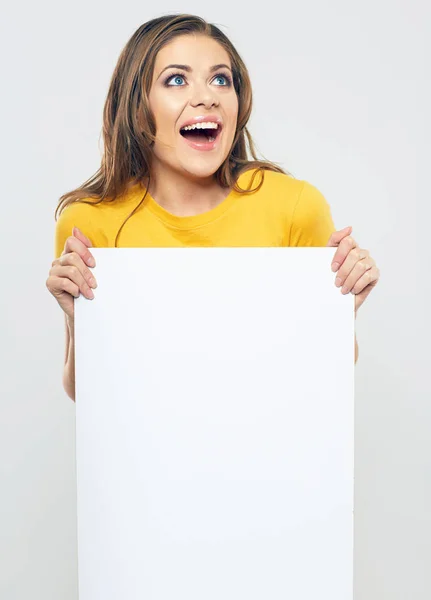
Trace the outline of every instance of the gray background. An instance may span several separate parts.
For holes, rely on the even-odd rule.
[[[202,2],[181,2],[181,11],[195,13],[221,26],[237,47],[250,70],[254,92],[254,108],[250,128],[261,154],[321,189],[331,206],[336,228],[353,225],[353,235],[361,247],[369,249],[382,273],[380,282],[359,311],[357,321],[359,360],[356,366],[355,535],[355,600],[424,600],[431,596],[431,450],[430,330],[429,165],[430,157],[430,3],[421,2],[348,2],[344,0],[285,2],[270,1],[254,6],[223,1],[208,10]],[[111,75],[121,49],[137,27],[150,18],[178,10],[178,5],[160,1],[154,13],[138,2],[43,2],[33,5],[28,2],[8,8],[1,21],[2,92],[0,118],[2,138],[1,256],[0,505],[0,598],[7,600],[77,600],[74,404],[65,394],[61,383],[64,354],[64,325],[62,312],[45,287],[54,251],[54,209],[60,195],[85,181],[99,167],[102,108]]]

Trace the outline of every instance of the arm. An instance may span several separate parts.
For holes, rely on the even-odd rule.
[[[63,374],[63,386],[68,396],[75,402],[75,346],[74,325],[74,321],[65,315],[65,331],[66,337],[65,348],[65,362]]]
[[[73,202],[62,211],[57,221],[55,229],[55,254],[56,260],[65,253],[76,252],[87,265],[88,247],[95,245],[108,245],[102,234],[98,236],[93,225],[95,219],[99,217],[94,214],[95,207],[81,202]],[[75,347],[74,324],[74,312],[71,317],[70,310],[65,314],[65,356],[63,372],[63,387],[69,397],[75,401]],[[79,227],[81,234],[73,233],[74,226]],[[92,240],[87,238],[83,231],[92,235]]]
[[[355,334],[355,365],[358,359],[358,345],[356,335],[356,331]],[[355,321],[356,319],[356,314],[357,316],[356,308],[355,310]]]

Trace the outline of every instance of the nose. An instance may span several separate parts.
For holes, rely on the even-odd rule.
[[[190,100],[190,104],[193,106],[198,106],[203,104],[204,106],[209,108],[219,103],[215,91],[208,86],[209,85],[205,84],[196,84],[193,87]]]

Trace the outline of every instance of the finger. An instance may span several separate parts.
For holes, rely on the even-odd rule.
[[[363,275],[373,267],[372,263],[366,259],[362,259],[356,262],[350,273],[344,282],[341,291],[344,295],[350,292],[356,284],[363,276]]]
[[[92,244],[88,237],[87,238],[79,228],[75,226],[72,231],[72,235],[76,237],[81,241],[88,247],[92,247]]]
[[[372,260],[368,255],[367,251],[357,247],[351,250],[344,261],[342,265],[339,269],[336,276],[335,283],[336,286],[339,287],[344,284],[347,279],[350,275],[355,267],[357,263],[368,258],[368,262],[371,262]],[[372,265],[370,263],[369,267],[370,269]]]
[[[70,281],[78,287],[79,291],[86,297],[90,299],[94,299],[94,294],[93,292],[86,282],[82,274],[76,266],[72,265],[67,265],[63,266],[57,265],[52,268],[50,272],[51,276],[58,277],[71,280]]]
[[[93,267],[96,265],[95,260],[85,243],[81,240],[74,236],[69,236],[66,240],[64,248],[62,255],[67,254],[73,251],[77,253],[88,266]]]
[[[380,276],[380,270],[374,265],[370,270],[366,271],[357,281],[351,290],[353,294],[358,294],[369,285],[377,282]]]
[[[80,293],[79,286],[74,283],[74,282],[67,278],[54,275],[50,275],[46,281],[46,285],[49,290],[54,296],[58,296],[65,292],[70,294],[75,297],[79,297]]]
[[[77,267],[83,276],[88,286],[93,288],[97,288],[97,283],[95,278],[92,272],[86,265],[82,259],[77,253],[73,251],[67,254],[61,256],[55,261],[56,265],[66,266],[67,265],[73,265]]]
[[[356,241],[350,235],[345,237],[341,240],[336,252],[333,258],[332,265],[332,270],[337,271],[343,263],[349,253],[353,248],[357,247]]]
[[[86,282],[82,274],[78,268],[74,265],[67,265],[63,266],[57,265],[51,268],[50,273],[52,277],[56,277],[60,279],[66,279],[70,280],[73,284],[77,285],[80,292],[85,296],[90,299],[94,298],[93,292]]]
[[[340,242],[345,236],[350,235],[352,228],[353,227],[349,226],[341,230],[333,232],[330,237],[327,244],[328,247],[334,247],[338,246]]]

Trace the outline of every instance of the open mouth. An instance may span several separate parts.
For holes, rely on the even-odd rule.
[[[181,135],[187,139],[194,142],[201,143],[213,142],[217,139],[220,134],[222,127],[219,123],[216,127],[212,126],[200,126],[200,123],[199,126],[189,126],[185,127],[180,130]]]

